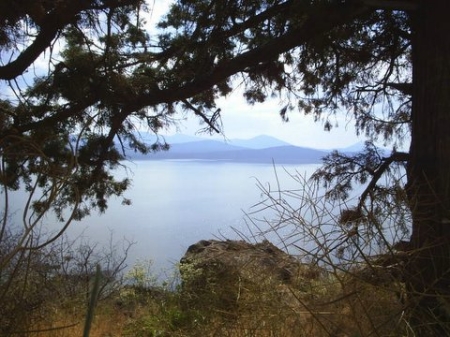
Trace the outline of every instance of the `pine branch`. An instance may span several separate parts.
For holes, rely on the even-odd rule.
[[[360,212],[362,208],[364,203],[369,195],[371,191],[373,191],[377,183],[382,176],[393,162],[399,162],[408,161],[409,157],[409,153],[399,152],[393,152],[389,157],[383,158],[383,162],[379,165],[377,169],[373,170],[371,173],[372,177],[369,183],[361,194],[359,202],[357,206],[357,211]]]
[[[214,125],[213,121],[208,118],[208,116],[207,116],[197,108],[191,104],[188,100],[185,99],[181,101],[186,105],[186,107],[193,111],[195,115],[199,116],[209,127],[217,133],[219,134],[222,132]]]

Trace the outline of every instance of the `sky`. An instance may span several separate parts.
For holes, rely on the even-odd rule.
[[[288,113],[289,122],[283,122],[279,114],[282,104],[275,99],[259,104],[249,105],[239,93],[235,92],[228,97],[220,99],[217,104],[221,111],[224,135],[216,135],[211,138],[218,139],[240,139],[247,139],[262,135],[268,135],[298,146],[309,147],[321,149],[343,148],[365,140],[361,138],[357,138],[353,121],[347,118],[345,112],[332,116],[330,120],[334,126],[330,131],[325,131],[322,122],[314,122],[312,116],[306,116],[296,109]],[[169,134],[177,132],[189,135],[194,135],[205,126],[200,124],[198,119],[189,114],[185,120],[180,122],[177,130],[173,129]],[[203,137],[208,137],[207,133],[199,135]]]
[[[283,122],[280,116],[279,112],[283,105],[276,99],[253,105],[249,105],[242,96],[241,92],[237,89],[227,97],[219,100],[217,105],[221,110],[223,129],[226,139],[247,139],[261,135],[268,135],[298,146],[310,147],[320,149],[343,148],[365,140],[357,137],[353,122],[344,111],[330,118],[330,122],[335,126],[329,131],[325,131],[322,123],[313,121],[313,117],[303,115],[300,111],[296,110],[289,112],[289,123]],[[147,26],[151,35],[155,25],[164,14],[168,11],[171,1],[163,0],[148,0],[150,12],[147,17]],[[177,128],[171,130],[166,134],[182,133],[188,135],[196,135],[205,126],[199,125],[198,119],[188,115],[185,121],[180,122]],[[222,135],[217,135],[212,138],[224,139]],[[205,133],[202,137],[209,137]]]
[[[297,110],[289,111],[289,122],[283,122],[279,114],[283,105],[278,99],[270,99],[263,103],[258,103],[250,106],[243,97],[240,89],[236,88],[229,96],[220,99],[217,104],[221,111],[224,135],[215,135],[211,138],[219,139],[247,139],[262,135],[268,135],[298,146],[321,149],[344,148],[365,140],[356,136],[354,122],[345,111],[329,118],[334,127],[329,131],[324,131],[323,123],[314,121],[312,116],[306,116]],[[147,0],[150,12],[146,14],[147,28],[150,35],[156,35],[155,25],[168,10],[171,2],[166,0]],[[199,135],[203,137],[210,137],[206,134],[198,134],[199,130],[203,129],[204,125],[199,125],[199,119],[190,114],[177,124],[177,128],[170,129],[164,134],[171,135],[178,132],[188,135]],[[30,71],[34,74],[39,68],[46,69],[48,64],[43,56],[37,60]],[[9,88],[2,88],[4,97],[8,96]]]

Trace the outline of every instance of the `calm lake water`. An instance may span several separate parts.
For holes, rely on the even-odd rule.
[[[103,216],[95,215],[72,227],[72,233],[79,232],[83,226],[84,234],[95,240],[105,240],[113,230],[115,240],[125,237],[136,243],[132,250],[129,263],[138,260],[152,259],[156,269],[168,269],[179,260],[189,246],[199,240],[224,237],[232,239],[240,238],[236,230],[251,236],[244,213],[252,212],[259,207],[255,207],[264,197],[257,185],[258,181],[267,188],[276,189],[277,178],[282,189],[299,189],[298,183],[291,178],[287,172],[309,175],[317,168],[317,164],[294,166],[280,166],[198,161],[141,161],[128,164],[129,170],[128,175],[133,179],[133,185],[125,196],[133,201],[130,206],[121,206],[121,200],[112,200],[108,210]]]
[[[102,215],[94,214],[80,222],[73,223],[68,232],[70,237],[83,236],[91,242],[108,243],[112,231],[114,242],[125,238],[136,243],[129,254],[128,265],[132,265],[138,260],[152,260],[155,270],[168,270],[179,260],[190,245],[202,239],[223,238],[238,239],[236,230],[248,236],[259,231],[251,227],[245,219],[245,213],[254,211],[255,207],[264,197],[257,185],[258,181],[267,188],[277,189],[277,181],[283,189],[299,189],[299,184],[286,171],[309,176],[319,165],[281,166],[200,161],[138,161],[131,163],[126,163],[128,170],[119,174],[129,176],[133,182],[125,197],[131,199],[132,204],[128,206],[121,205],[121,199],[111,200],[107,212]]]

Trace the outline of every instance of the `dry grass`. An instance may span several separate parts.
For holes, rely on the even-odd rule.
[[[401,336],[404,329],[402,318],[402,306],[394,282],[391,286],[370,284],[349,273],[334,272],[325,274],[306,283],[302,280],[296,288],[282,285],[275,289],[273,283],[263,283],[247,284],[236,300],[237,305],[231,312],[212,306],[213,299],[203,307],[187,308],[182,297],[187,295],[179,291],[169,292],[155,296],[154,292],[141,292],[134,296],[124,296],[113,298],[99,305],[91,332],[92,337],[135,336],[208,336],[259,337],[340,336]],[[81,310],[56,310],[44,321],[38,322],[33,330],[47,329],[40,333],[23,334],[23,336],[78,337],[82,335],[84,318]],[[55,328],[76,324],[61,330]],[[211,293],[211,297],[218,295]]]

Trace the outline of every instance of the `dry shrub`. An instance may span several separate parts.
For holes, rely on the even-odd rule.
[[[404,284],[399,276],[401,272],[399,265],[398,252],[393,249],[394,243],[403,239],[406,234],[403,227],[397,225],[395,216],[399,214],[398,210],[393,213],[388,206],[367,218],[371,222],[365,224],[359,213],[357,223],[352,217],[343,225],[343,216],[355,208],[351,201],[341,204],[331,201],[318,186],[307,180],[300,174],[288,174],[300,184],[297,190],[283,190],[278,184],[274,190],[273,186],[258,184],[264,198],[247,217],[249,234],[239,233],[244,237],[269,239],[310,266],[305,270],[310,273],[309,277],[302,277],[297,285],[289,287],[289,292],[280,302],[274,299],[264,302],[270,304],[256,314],[262,326],[267,327],[269,317],[276,317],[273,322],[283,321],[284,334],[277,334],[273,331],[268,330],[266,335],[299,336],[407,336],[408,329],[405,317],[403,300]],[[266,291],[273,296],[276,292],[270,288]],[[254,294],[263,294],[263,290],[259,289]],[[313,276],[320,270],[318,277]],[[255,302],[259,302],[256,295]]]
[[[62,236],[58,241],[39,250],[26,250],[21,254],[16,256],[0,268],[1,281],[0,286],[0,336],[70,336],[73,330],[75,335],[82,335],[84,321],[97,264],[101,267],[102,271],[99,281],[99,299],[103,302],[116,295],[121,283],[121,273],[124,267],[127,255],[132,243],[126,242],[121,242],[120,247],[111,240],[109,247],[105,246],[101,250],[89,241],[71,241]],[[11,242],[11,240],[3,240],[2,245]]]

